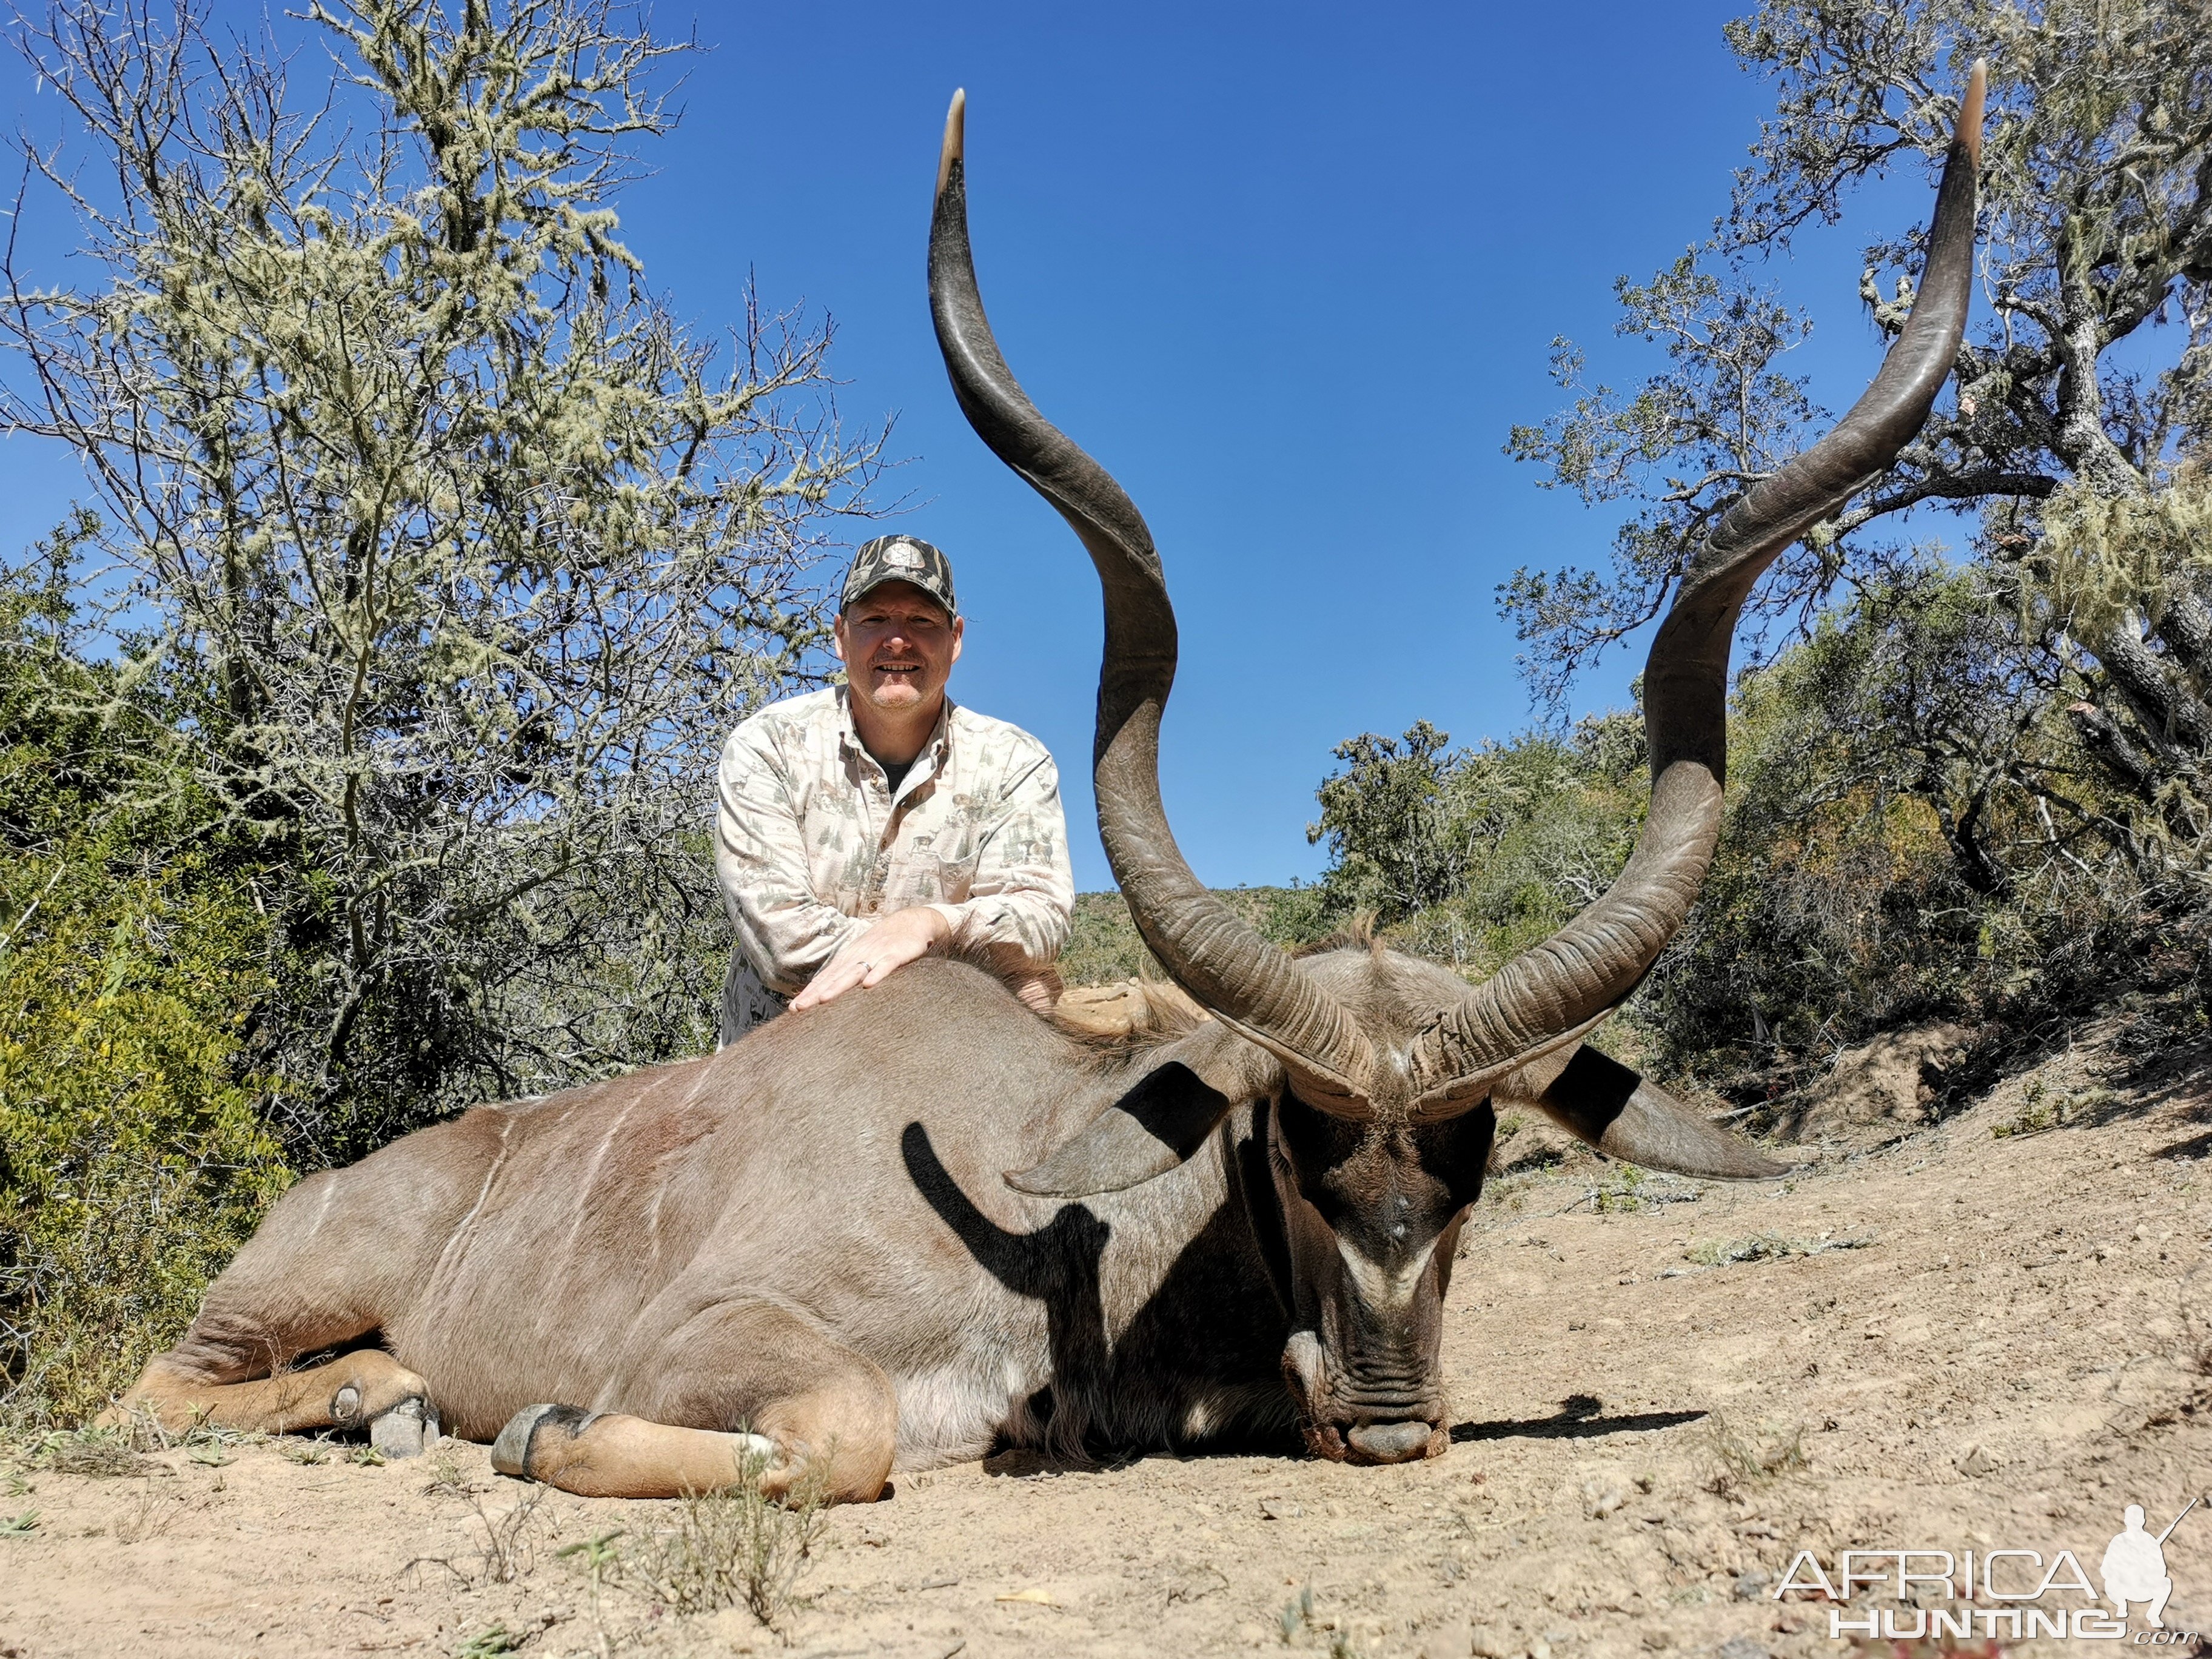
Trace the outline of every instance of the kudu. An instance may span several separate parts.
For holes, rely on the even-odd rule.
[[[1360,939],[1294,957],[1262,939],[1195,880],[1171,838],[1158,787],[1157,733],[1176,666],[1176,627],[1147,527],[1120,488],[1028,403],[994,343],[975,287],[966,221],[962,99],[953,100],[939,173],[928,272],[936,331],[960,406],[983,441],[1066,518],[1097,567],[1106,607],[1094,766],[1103,842],[1139,929],[1166,973],[1211,1016],[1112,1045],[1034,1015],[979,968],[931,959],[708,1056],[534,1100],[478,1108],[293,1188],[214,1285],[185,1338],[151,1363],[130,1397],[162,1414],[273,1431],[365,1423],[380,1445],[408,1451],[444,1427],[494,1444],[496,1467],[588,1494],[658,1495],[726,1485],[747,1467],[774,1492],[811,1470],[836,1499],[872,1499],[893,1470],[980,1455],[995,1443],[1133,1449],[1292,1437],[1324,1457],[1382,1463],[1440,1455],[1449,1445],[1438,1339],[1457,1233],[1484,1181],[1498,1098],[1528,1103],[1605,1152],[1654,1169],[1736,1179],[1779,1169],[1580,1041],[1637,987],[1699,891],[1721,821],[1727,666],[1737,612],[1759,572],[1914,436],[1953,365],[1970,295],[1983,78],[1975,71],[1944,173],[1917,305],[1869,390],[1828,437],[1745,494],[1696,555],[1652,647],[1644,684],[1653,791],[1647,824],[1619,881],[1566,927],[1474,988],[1445,969]]]

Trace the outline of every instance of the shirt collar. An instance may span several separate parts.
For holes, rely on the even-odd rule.
[[[952,719],[957,705],[948,694],[945,696],[938,720],[927,741],[915,758],[917,768],[925,758],[933,758],[936,763],[930,770],[940,770],[949,750]],[[842,684],[835,688],[840,722],[840,744],[846,754],[874,760],[860,738],[852,716],[849,687]]]

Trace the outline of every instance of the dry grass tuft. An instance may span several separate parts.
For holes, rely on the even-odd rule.
[[[1710,1240],[1698,1242],[1685,1252],[1685,1260],[1698,1266],[1716,1266],[1815,1255],[1833,1250],[1852,1250],[1869,1248],[1878,1242],[1874,1233],[1837,1238],[1826,1236],[1815,1238],[1790,1237],[1770,1232],[1729,1241]]]
[[[479,1490],[468,1477],[459,1455],[450,1444],[443,1444],[426,1461],[425,1472],[428,1477],[422,1489],[425,1495],[467,1497]]]
[[[1725,1498],[1783,1474],[1808,1467],[1802,1443],[1805,1431],[1801,1424],[1784,1431],[1766,1424],[1752,1428],[1741,1425],[1716,1411],[1706,1419],[1709,1454],[1714,1467],[1705,1489]]]
[[[714,1492],[690,1494],[681,1500],[675,1528],[639,1540],[623,1558],[623,1576],[680,1613],[701,1613],[733,1605],[744,1605],[762,1626],[774,1629],[786,1614],[805,1602],[797,1589],[827,1534],[823,1475],[813,1472],[803,1475],[781,1503],[759,1490],[767,1460],[744,1453],[734,1485]]]
[[[142,1474],[146,1465],[132,1428],[88,1427],[73,1431],[58,1431],[45,1436],[33,1445],[29,1460],[33,1466],[58,1474],[94,1477],[118,1478]]]
[[[536,1531],[534,1523],[546,1489],[534,1486],[526,1490],[513,1506],[496,1516],[486,1510],[478,1495],[467,1493],[470,1504],[483,1534],[477,1541],[478,1564],[477,1583],[509,1583],[531,1572],[535,1567]]]
[[[110,1531],[119,1544],[131,1545],[163,1536],[173,1527],[185,1510],[182,1498],[149,1483],[142,1486],[136,1497],[111,1524]]]
[[[534,1486],[527,1488],[512,1507],[495,1513],[487,1510],[474,1489],[464,1489],[475,1526],[464,1522],[477,1554],[471,1571],[447,1557],[416,1557],[401,1568],[402,1577],[419,1583],[422,1568],[440,1567],[462,1584],[474,1587],[514,1583],[535,1570],[538,1542],[538,1512],[546,1489]]]

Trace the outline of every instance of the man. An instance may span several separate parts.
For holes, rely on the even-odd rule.
[[[997,970],[1035,1008],[1048,1010],[1060,988],[1053,964],[1071,934],[1073,890],[1055,766],[1043,747],[1023,730],[957,706],[945,690],[964,636],[948,561],[936,547],[908,536],[872,539],[860,549],[845,583],[833,634],[847,684],[775,703],[738,725],[724,748],[719,775],[717,873],[739,938],[726,981],[720,1036],[725,1046],[787,1007],[801,1015],[858,986],[872,986],[924,954],[957,954]]]

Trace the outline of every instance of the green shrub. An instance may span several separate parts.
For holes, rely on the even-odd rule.
[[[1334,750],[1349,765],[1320,787],[1321,819],[1308,830],[1309,839],[1329,842],[1332,866],[1314,895],[1321,930],[1359,910],[1371,912],[1402,946],[1480,977],[1547,935],[1600,893],[1624,862],[1643,818],[1645,792],[1640,720],[1631,714],[1587,720],[1565,738],[1540,732],[1457,750],[1447,750],[1448,734],[1420,721],[1397,740],[1364,733]]]
[[[1698,906],[1638,999],[1665,1066],[1708,1078],[1805,1067],[1881,1029],[1933,1017],[2026,1026],[2112,990],[2149,896],[2141,871],[2115,849],[2112,799],[2081,763],[2062,685],[2040,679],[2007,599],[1978,578],[1923,562],[1894,570],[1819,623],[1805,641],[1739,683],[1731,725],[1728,821]]]
[[[76,654],[65,543],[40,568],[0,574],[0,1430],[76,1422],[100,1407],[191,1316],[203,1287],[289,1180],[246,1049],[242,1022],[266,988],[267,927],[255,904],[249,869],[231,865],[213,830],[221,816],[185,776],[167,776],[167,730],[140,702],[119,701],[120,672]]]
[[[0,1299],[11,1413],[31,1422],[75,1422],[98,1408],[187,1322],[204,1287],[289,1178],[242,1069],[239,1024],[258,985],[260,931],[249,898],[211,878],[197,858],[135,870],[110,833],[74,840],[50,856],[15,860],[0,880],[0,924],[9,933],[0,967]]]
[[[2025,1030],[2109,995],[2186,890],[2160,890],[2150,853],[2128,843],[2122,807],[2083,764],[2063,683],[2043,678],[2010,599],[1978,578],[1923,560],[1898,562],[1768,665],[1740,676],[1731,712],[1727,818],[1699,901],[1606,1041],[1642,1066],[1724,1089],[1790,1086],[1846,1045],[1899,1023],[1945,1017]],[[1647,787],[1640,718],[1616,713],[1559,735],[1542,732],[1456,751],[1425,721],[1394,740],[1365,734],[1337,749],[1348,767],[1322,782],[1315,839],[1328,837],[1334,860],[1317,891],[1332,914],[1371,907],[1399,944],[1480,979],[1565,924],[1616,878],[1640,829]]]
[[[1138,933],[1121,893],[1110,890],[1077,895],[1071,943],[1058,963],[1062,978],[1069,986],[1095,986],[1132,978],[1164,979],[1165,975]],[[1239,887],[1216,890],[1216,896],[1269,939],[1291,948],[1326,936],[1336,925],[1338,915],[1319,887]]]

